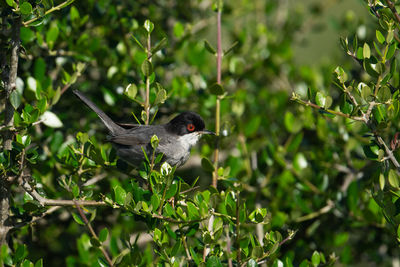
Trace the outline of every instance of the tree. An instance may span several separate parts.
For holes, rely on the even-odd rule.
[[[345,52],[353,60],[333,60],[316,68],[296,64],[293,45],[298,44],[297,33],[312,25],[312,19],[327,16],[328,8],[318,2],[313,4],[310,20],[298,6],[290,7],[283,1],[180,2],[169,1],[145,2],[90,1],[80,2],[26,1],[8,0],[1,4],[1,92],[3,96],[0,158],[1,188],[0,240],[2,265],[120,265],[205,265],[254,266],[261,264],[309,265],[369,263],[386,264],[399,255],[396,251],[399,224],[397,217],[399,179],[397,157],[398,75],[396,71],[398,18],[395,1],[364,3],[379,24],[367,24],[374,34],[340,39]],[[166,121],[178,111],[193,110],[205,117],[208,129],[214,127],[218,137],[204,138],[185,167],[176,170],[167,165],[154,169],[159,158],[156,154],[137,170],[132,170],[117,158],[96,115],[84,108],[71,93],[71,88],[83,91],[117,121],[127,121],[146,124]],[[365,24],[348,15],[343,23],[336,23],[351,32],[358,30],[354,25]],[[155,137],[151,146],[159,145]]]

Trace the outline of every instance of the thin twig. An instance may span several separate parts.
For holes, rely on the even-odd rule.
[[[184,194],[188,193],[192,191],[194,191],[200,188],[200,186],[195,186],[193,187],[188,189],[180,192],[180,194]]]
[[[73,200],[78,211],[85,224],[89,230],[93,238],[100,242],[97,235],[94,230],[80,206],[78,202],[74,200]],[[114,266],[112,261],[107,252],[101,244],[99,247],[99,248],[106,260],[110,266]]]
[[[105,173],[101,173],[101,174],[93,176],[92,178],[88,180],[84,183],[82,185],[83,187],[88,186],[95,184],[101,180],[102,180],[107,177],[107,174]]]
[[[370,119],[371,114],[374,107],[375,106],[378,104],[374,101],[373,101],[369,103],[369,106],[367,111],[364,115],[365,123],[369,124],[368,123]]]
[[[389,8],[392,12],[395,18],[400,25],[400,17],[396,9],[394,4],[390,0],[386,0],[386,2]]]
[[[237,194],[236,205],[236,239],[235,241],[237,248],[236,247],[237,253],[237,260],[239,266],[241,263],[241,256],[240,239],[240,213],[239,215],[240,209],[240,193],[238,190]]]
[[[383,146],[387,155],[387,156],[396,168],[398,173],[399,171],[400,173],[400,165],[396,158],[395,157],[392,151],[386,144],[382,138],[381,136],[375,135],[375,137],[378,143],[382,146]]]
[[[42,219],[46,216],[52,213],[61,208],[61,206],[53,206],[46,210],[45,212],[38,216],[33,216],[31,220],[26,222],[22,222],[14,225],[13,227],[16,228],[20,228],[28,224],[32,224]]]
[[[150,78],[148,75],[146,78],[146,93],[145,106],[144,106],[146,114],[146,119],[145,124],[147,125],[149,124],[150,112]],[[149,31],[147,38],[147,59],[150,63],[152,61],[151,54],[151,36]]]
[[[31,19],[27,21],[22,23],[24,27],[25,26],[26,27],[33,22],[55,11],[59,10],[75,1],[73,0],[68,0],[48,10],[41,16],[36,17]]]
[[[296,96],[292,96],[291,100],[293,100],[303,105],[312,107],[313,108],[320,110],[322,112],[328,113],[336,115],[347,118],[358,121],[362,121],[365,122],[365,121],[364,117],[352,116],[349,115],[341,112],[329,109],[326,109],[316,104],[309,101],[305,101],[301,99]]]
[[[329,200],[327,201],[327,205],[322,208],[321,209],[317,211],[301,217],[296,218],[295,221],[296,222],[301,222],[313,219],[317,217],[326,213],[327,213],[333,209],[335,205],[334,205],[333,201]]]
[[[188,261],[192,260],[188,247],[186,240],[186,236],[184,234],[182,237],[182,242],[185,249],[186,254],[188,259]]]
[[[214,153],[214,169],[212,183],[213,187],[217,188],[218,176],[219,154],[219,148],[220,126],[220,108],[221,96],[217,96],[216,102],[215,121],[216,119],[215,125],[216,141]],[[221,73],[222,55],[222,51],[221,30],[221,16],[222,10],[221,12],[222,7],[218,7],[217,18],[217,84],[221,84]]]

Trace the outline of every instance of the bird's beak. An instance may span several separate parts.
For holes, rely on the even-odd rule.
[[[213,135],[217,135],[213,132],[208,130],[202,130],[204,131],[199,131],[200,134],[206,134]]]

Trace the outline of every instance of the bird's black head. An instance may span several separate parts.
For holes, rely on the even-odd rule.
[[[172,133],[182,136],[183,135],[192,133],[197,132],[207,133],[209,132],[205,131],[204,132],[205,124],[201,116],[194,112],[183,112],[170,121],[166,126],[167,130]]]

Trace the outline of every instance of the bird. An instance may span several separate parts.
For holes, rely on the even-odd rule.
[[[96,113],[110,133],[107,137],[107,141],[111,142],[119,158],[123,160],[134,167],[138,167],[145,159],[145,152],[149,160],[152,157],[154,150],[151,144],[151,139],[155,134],[159,140],[158,146],[155,149],[155,155],[162,154],[161,163],[167,162],[171,166],[181,167],[189,158],[191,149],[199,140],[202,135],[216,135],[212,131],[206,130],[204,121],[200,115],[191,111],[184,111],[165,124],[153,125],[141,125],[137,124],[128,129],[122,127],[116,123],[81,92],[73,89],[73,93],[91,109]]]

